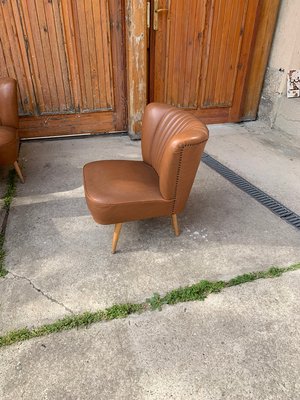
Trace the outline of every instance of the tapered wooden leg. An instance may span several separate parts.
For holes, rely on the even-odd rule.
[[[14,162],[14,167],[22,183],[24,183],[24,178],[22,174],[21,170],[17,161]]]
[[[118,223],[114,225],[116,226],[115,227],[113,236],[112,247],[112,253],[114,254],[116,250],[117,245],[120,233],[122,227],[122,223]]]
[[[172,223],[174,231],[176,236],[179,236],[180,232],[178,223],[177,216],[176,214],[172,214]]]

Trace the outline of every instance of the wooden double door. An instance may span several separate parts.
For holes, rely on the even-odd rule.
[[[19,109],[21,116],[21,137],[120,131],[128,129],[127,96],[136,96],[132,102],[136,107],[129,107],[130,118],[139,123],[146,100],[167,103],[189,110],[207,123],[230,122],[255,117],[265,67],[275,23],[279,0],[149,0],[29,0],[0,0],[0,76],[10,76],[17,79],[19,87]],[[142,83],[137,76],[130,76],[130,67],[126,73],[126,50],[132,57],[127,63],[145,61],[147,43],[149,64],[148,89],[145,81],[147,74],[143,72]],[[131,20],[129,4],[142,10],[141,21]],[[148,2],[150,6],[148,40],[143,22]],[[242,107],[246,102],[250,111],[243,114]],[[142,30],[135,36],[133,27],[140,26]]]
[[[17,79],[19,90],[19,111],[22,116],[20,133],[22,137],[80,133],[89,132],[101,132],[125,130],[127,125],[125,85],[124,6],[124,1],[116,0],[1,0],[0,5],[0,76],[9,76]]]
[[[240,120],[247,68],[249,64],[255,28],[258,17],[258,10],[259,0],[151,0],[151,22],[149,32],[150,79],[149,84],[149,101],[156,101],[171,104],[189,110],[208,123],[236,121]]]

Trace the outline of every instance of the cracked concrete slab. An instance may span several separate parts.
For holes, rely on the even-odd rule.
[[[20,275],[9,272],[10,275],[17,279],[21,279],[27,282],[35,291],[39,293],[47,299],[52,302],[58,305],[59,305],[65,309],[65,311],[70,312],[68,313],[72,313],[74,312],[63,304],[53,298],[48,294],[44,292],[39,288],[28,278],[24,276],[20,276]]]
[[[19,279],[14,281],[6,278],[5,289],[0,291],[0,304],[6,304],[5,312],[0,313],[0,329],[2,333],[26,325],[30,326],[53,320],[68,313],[66,309],[76,312],[99,309],[118,303],[142,301],[156,292],[163,293],[176,287],[190,284],[203,279],[226,279],[249,271],[266,269],[275,264],[282,266],[300,261],[300,236],[298,231],[281,220],[207,167],[202,164],[185,211],[179,217],[182,233],[178,238],[174,237],[169,219],[162,218],[125,224],[121,234],[118,253],[113,256],[110,252],[113,227],[96,225],[89,214],[83,197],[82,180],[82,167],[87,161],[109,158],[117,158],[140,159],[140,142],[132,142],[126,137],[98,137],[93,139],[26,143],[22,145],[21,153],[27,177],[26,185],[18,185],[17,196],[12,205],[6,237],[6,267],[11,273],[26,278],[30,283]],[[18,304],[18,318],[12,318],[14,304]],[[41,294],[46,293],[53,301],[46,298]],[[37,292],[32,285],[42,291]]]
[[[50,322],[64,314],[68,314],[68,311],[61,305],[54,301],[37,289],[27,280],[8,274],[4,279],[0,280],[0,334],[4,333],[7,329],[4,329],[8,326],[16,326],[14,321],[18,321],[17,326],[20,327],[29,326],[31,320],[37,320],[42,324]]]
[[[300,391],[300,296],[300,271],[285,274],[279,278],[258,281],[240,286],[229,288],[218,294],[211,295],[203,302],[192,302],[164,308],[161,312],[150,312],[125,319],[96,324],[87,329],[74,330],[17,344],[0,350],[0,399],[13,400],[21,398],[25,400],[61,399],[102,400],[136,399],[143,400],[177,399],[200,400],[296,400]]]

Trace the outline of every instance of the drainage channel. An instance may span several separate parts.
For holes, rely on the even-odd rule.
[[[300,230],[300,216],[263,191],[252,184],[242,177],[237,174],[233,171],[206,153],[204,153],[202,157],[202,161],[208,166],[225,178],[237,187],[249,195],[261,204],[267,208],[283,220],[296,228]]]

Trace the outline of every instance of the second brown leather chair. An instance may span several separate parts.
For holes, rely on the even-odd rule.
[[[0,81],[0,165],[13,165],[22,183],[24,183],[24,179],[18,163],[19,145],[18,129],[19,123],[17,97],[17,85],[15,80],[11,78],[1,78]]]
[[[177,216],[183,209],[189,196],[203,151],[208,138],[208,131],[205,125],[188,112],[164,104],[150,103],[145,110],[142,127],[142,151],[143,161],[112,160],[91,162],[84,166],[84,184],[86,201],[94,220],[100,224],[115,224],[112,248],[112,252],[115,252],[121,228],[123,222],[163,216],[171,216],[175,234],[179,235]]]

